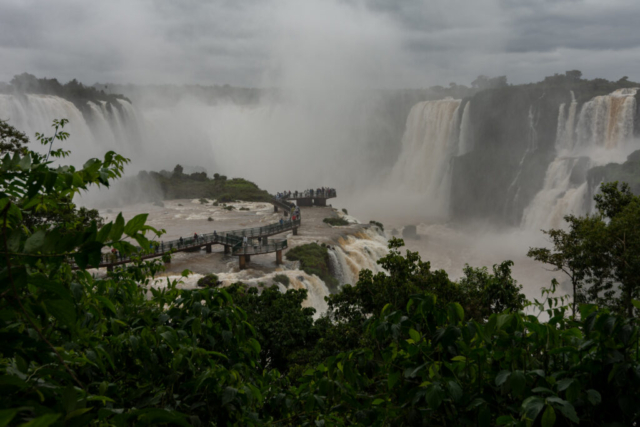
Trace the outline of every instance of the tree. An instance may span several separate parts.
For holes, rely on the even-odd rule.
[[[103,159],[91,159],[78,169],[72,166],[53,166],[47,156],[32,151],[6,154],[1,160],[0,191],[0,334],[3,343],[0,358],[0,414],[1,424],[62,425],[131,425],[136,424],[201,425],[255,425],[266,391],[258,357],[260,346],[244,313],[224,290],[210,289],[183,291],[176,289],[176,281],[168,281],[166,289],[156,289],[150,285],[163,266],[161,261],[138,261],[116,269],[105,277],[96,277],[85,269],[99,265],[103,251],[113,248],[126,255],[142,254],[152,246],[148,234],[159,236],[161,232],[145,224],[147,215],[142,214],[125,221],[121,213],[115,221],[100,226],[96,220],[81,228],[55,219],[29,228],[23,226],[26,217],[39,210],[49,211],[51,218],[64,217],[58,201],[68,199],[71,204],[75,194],[93,185],[108,186],[110,181],[120,177],[128,160],[112,152],[106,153]],[[50,158],[61,159],[66,153],[52,148]],[[65,120],[55,123],[63,128]]]
[[[183,168],[180,164],[176,165],[173,171],[173,177],[181,177],[183,174]]]
[[[7,121],[0,120],[0,155],[10,152],[15,153],[17,152],[24,153],[27,148],[23,145],[28,144],[29,140],[25,133],[19,131],[8,123]]]
[[[528,255],[536,260],[552,265],[556,270],[564,272],[570,278],[573,290],[573,313],[576,314],[576,304],[585,300],[625,312],[629,316],[633,316],[634,309],[633,300],[640,297],[640,218],[640,197],[632,194],[627,184],[622,184],[618,189],[618,182],[601,184],[600,193],[594,196],[596,203],[596,214],[579,217],[571,215],[564,217],[568,224],[568,231],[560,230],[551,230],[544,232],[552,238],[553,250],[545,248],[531,248]]]
[[[569,80],[576,82],[580,81],[582,77],[582,72],[578,70],[572,70],[564,72],[566,76]]]

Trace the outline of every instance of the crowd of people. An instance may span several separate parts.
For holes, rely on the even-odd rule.
[[[277,199],[302,198],[311,198],[315,197],[322,198],[329,198],[336,197],[336,190],[333,188],[321,187],[316,189],[310,189],[302,191],[286,191],[277,193],[276,196]]]

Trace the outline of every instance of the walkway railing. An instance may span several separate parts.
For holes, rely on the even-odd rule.
[[[301,226],[301,219],[293,221],[289,220],[282,223],[275,223],[260,227],[202,234],[197,237],[181,238],[174,240],[157,242],[151,240],[149,248],[139,248],[134,256],[124,256],[118,253],[102,253],[100,261],[101,266],[127,263],[139,258],[143,259],[156,257],[176,251],[183,251],[200,248],[209,244],[220,244],[231,247],[231,255],[258,254],[273,252],[287,248],[287,240],[270,240],[267,244],[261,245],[249,244],[243,247],[243,237],[251,238],[266,237],[284,232]]]

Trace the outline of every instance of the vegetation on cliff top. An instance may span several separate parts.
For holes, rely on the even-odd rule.
[[[58,96],[72,102],[82,113],[86,110],[88,100],[98,104],[102,100],[120,109],[120,106],[117,100],[124,100],[131,102],[129,99],[122,95],[116,94],[108,94],[103,91],[90,86],[86,86],[74,79],[65,84],[60,83],[57,79],[37,78],[36,76],[26,73],[14,76],[9,85],[0,88],[0,93],[17,94],[38,94]]]
[[[204,171],[190,174],[184,174],[182,166],[177,165],[172,173],[164,172],[149,172],[143,171],[138,174],[138,179],[144,185],[159,186],[165,199],[199,198],[202,202],[206,199],[214,199],[221,203],[232,202],[238,200],[245,201],[266,202],[272,199],[268,192],[259,188],[256,184],[247,180],[240,178],[227,179],[224,175],[215,174],[211,180]]]
[[[333,291],[337,290],[339,283],[331,273],[329,261],[328,249],[316,243],[311,243],[298,246],[288,250],[285,256],[289,261],[300,261],[300,268],[308,274],[317,276]]]

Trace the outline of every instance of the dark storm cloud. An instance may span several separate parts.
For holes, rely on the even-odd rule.
[[[479,74],[499,75],[507,73],[511,82],[538,80],[549,74],[579,68],[589,77],[619,78],[623,74],[640,81],[640,31],[636,30],[640,17],[640,2],[635,0],[369,0],[260,0],[226,1],[114,0],[107,2],[79,0],[0,0],[0,82],[24,71],[65,81],[75,77],[85,82],[124,82],[229,84],[250,86],[279,84],[305,85],[319,80],[347,84],[353,75],[363,74],[366,84],[395,87],[409,87],[445,84],[452,80],[467,84]]]

